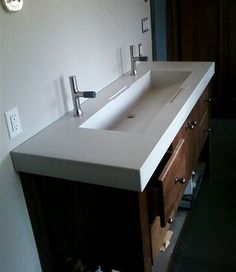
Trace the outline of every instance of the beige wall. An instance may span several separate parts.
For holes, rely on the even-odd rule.
[[[32,136],[59,118],[72,109],[72,105],[68,80],[69,75],[74,74],[78,76],[78,81],[80,89],[93,89],[98,91],[130,69],[129,56],[129,45],[143,42],[143,52],[151,57],[151,32],[141,34],[141,21],[143,17],[149,16],[149,0],[147,3],[142,0],[53,0],[24,1],[23,11],[13,14],[8,14],[0,6],[0,138],[0,271],[7,272],[36,272],[41,271],[31,227],[18,175],[13,169],[9,153],[12,149]],[[18,107],[24,133],[13,139],[9,139],[5,122],[4,112],[16,106]]]

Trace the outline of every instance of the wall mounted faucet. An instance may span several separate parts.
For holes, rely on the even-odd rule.
[[[92,91],[82,91],[84,92],[79,91],[78,87],[77,82],[76,76],[70,76],[69,79],[72,95],[72,96],[74,111],[73,115],[76,117],[79,117],[83,115],[83,110],[82,112],[80,101],[80,97],[89,98],[95,98],[96,96],[96,92]]]
[[[135,56],[134,50],[135,46],[133,45],[130,46],[130,51],[131,67],[131,75],[135,75],[137,74],[136,63],[138,61],[148,61],[148,57],[147,56],[143,56],[142,53],[142,46],[141,42],[138,46],[139,55],[137,56]]]

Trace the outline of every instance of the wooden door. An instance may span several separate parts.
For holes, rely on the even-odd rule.
[[[189,61],[214,61],[216,65],[216,69],[212,87],[212,95],[215,99],[212,106],[212,113],[214,117],[236,117],[236,93],[234,81],[236,77],[236,0],[167,0],[167,42],[168,60]]]

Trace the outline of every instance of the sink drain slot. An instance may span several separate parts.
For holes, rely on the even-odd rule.
[[[126,85],[118,91],[109,98],[109,100],[113,100],[114,99],[120,94],[128,88],[128,86]]]
[[[176,98],[180,93],[183,89],[182,87],[181,87],[170,100],[169,103],[173,103]]]

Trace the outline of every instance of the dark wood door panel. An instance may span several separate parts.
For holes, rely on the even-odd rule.
[[[167,0],[167,40],[168,60],[187,61],[215,61],[215,75],[212,84],[212,96],[216,99],[212,106],[212,115],[215,117],[236,117],[236,94],[234,80],[236,76],[236,0]]]

